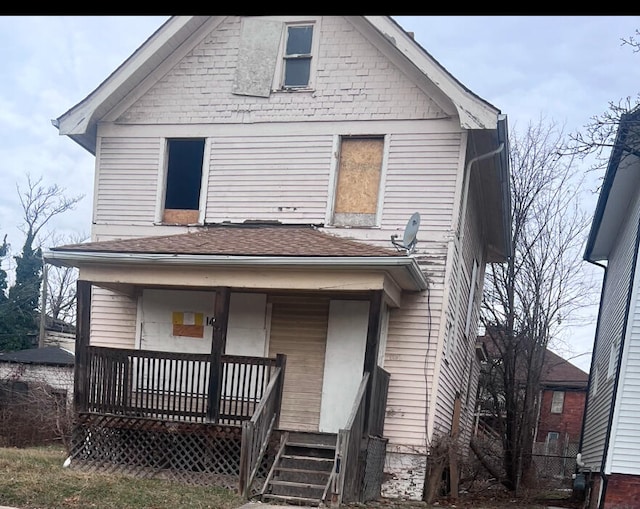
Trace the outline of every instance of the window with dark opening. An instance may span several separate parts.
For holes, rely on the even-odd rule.
[[[168,156],[165,197],[164,207],[165,211],[163,222],[191,223],[197,222],[200,198],[205,139],[169,139],[167,144]],[[170,211],[192,211],[186,215]]]
[[[298,88],[308,86],[310,77],[313,30],[313,25],[306,25],[302,26],[291,26],[287,27],[287,37],[284,58],[284,88]]]

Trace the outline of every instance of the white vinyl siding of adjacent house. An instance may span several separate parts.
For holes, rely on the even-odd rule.
[[[636,261],[636,265],[627,326],[624,337],[624,341],[614,341],[612,350],[614,377],[617,370],[620,350],[623,346],[622,360],[612,423],[608,457],[604,472],[624,474],[640,475],[640,464],[638,460],[640,453],[640,428],[637,424],[640,420],[640,272]],[[632,224],[638,225],[637,218]]]
[[[633,267],[637,229],[640,218],[640,202],[637,197],[630,207],[626,222],[621,227],[616,245],[609,258],[602,298],[602,306],[598,317],[599,324],[595,347],[592,372],[599,375],[597,383],[592,380],[585,418],[585,433],[582,446],[582,457],[586,464],[596,471],[600,471],[601,464],[605,448],[606,436],[614,390],[615,376],[606,377],[610,356],[611,346],[617,338],[622,338]],[[597,394],[594,394],[594,388],[597,384]]]

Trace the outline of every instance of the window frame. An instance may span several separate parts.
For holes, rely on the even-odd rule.
[[[550,406],[550,413],[555,414],[563,414],[565,395],[565,391],[553,391]]]
[[[298,18],[286,17],[283,21],[283,27],[275,72],[274,85],[273,87],[274,91],[287,92],[306,92],[315,90],[315,80],[316,76],[319,47],[319,42],[320,18]],[[289,57],[286,53],[289,32],[289,28],[300,27],[311,26],[312,30],[311,50],[311,54],[293,54]],[[285,86],[286,60],[291,59],[301,59],[303,58],[309,58],[309,76],[308,83],[303,86]]]
[[[332,162],[330,172],[330,195],[327,201],[327,207],[325,215],[325,224],[332,227],[339,228],[362,228],[366,229],[377,228],[381,227],[382,212],[384,200],[384,192],[386,179],[390,138],[388,134],[338,134],[334,138]],[[372,224],[368,225],[356,225],[336,224],[335,215],[335,209],[338,193],[342,141],[345,139],[382,139],[382,156],[376,203],[376,210]]]
[[[195,224],[200,225],[204,224],[206,209],[209,173],[210,149],[210,139],[202,136],[184,136],[179,135],[164,137],[161,146],[162,153],[159,161],[159,174],[156,201],[156,212],[155,225],[184,225]],[[203,141],[203,150],[201,172],[199,196],[198,205],[197,209],[166,209],[165,205],[168,180],[170,143],[175,140],[188,140],[190,139]],[[165,210],[174,210],[197,211],[198,216],[196,222],[166,222],[164,218]]]

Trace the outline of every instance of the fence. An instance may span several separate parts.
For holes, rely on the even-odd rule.
[[[569,442],[566,435],[564,441],[557,440],[550,442],[538,442],[534,444],[533,453],[533,461],[536,467],[538,478],[543,479],[554,479],[558,481],[571,481],[572,475],[575,471],[576,467],[576,456],[578,452],[579,444],[575,442]]]

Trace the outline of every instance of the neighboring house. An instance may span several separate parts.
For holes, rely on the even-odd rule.
[[[59,347],[49,346],[50,347],[28,349],[12,352],[0,352],[0,381],[5,389],[12,390],[19,386],[20,390],[28,390],[30,385],[44,384],[50,387],[53,393],[63,401],[71,403],[73,394],[74,372],[74,356],[72,352]]]
[[[92,237],[89,243],[54,247],[44,255],[48,263],[79,267],[75,404],[79,416],[72,465],[98,465],[117,457],[128,471],[148,475],[158,471],[189,482],[226,474],[243,494],[308,503],[368,499],[378,491],[383,471],[409,474],[417,498],[421,496],[428,443],[453,432],[468,442],[473,424],[476,325],[486,263],[504,261],[511,251],[507,120],[499,110],[464,87],[388,16],[180,16],[171,18],[91,94],[53,122],[58,129],[96,157]],[[286,463],[312,447],[326,451],[327,475],[317,471],[314,480],[286,477]]]
[[[591,507],[617,508],[630,507],[630,501],[640,499],[640,360],[640,310],[638,257],[640,212],[640,110],[636,109],[621,117],[615,142],[601,188],[584,256],[585,260],[604,268],[604,278],[590,373],[589,387],[581,443],[581,458],[585,469],[592,471]]]
[[[539,451],[545,454],[556,454],[575,457],[575,454],[563,454],[570,447],[576,447],[580,439],[588,379],[588,374],[547,348],[541,377],[539,418],[537,424],[535,441],[540,444],[544,444],[544,448]]]
[[[575,459],[579,443],[586,397],[588,374],[547,348],[541,372],[537,404],[538,411],[532,452],[538,469],[538,476],[568,478],[574,473]],[[498,413],[495,408],[495,401],[491,393],[491,386],[496,383],[486,379],[488,370],[483,369],[477,402],[476,434],[484,435],[495,439],[499,439],[499,427],[495,421]],[[486,353],[486,361],[481,365],[485,366],[499,359],[499,352],[488,337],[480,336],[478,340],[478,348]]]
[[[10,352],[0,352],[0,445],[7,447],[21,447],[43,445],[66,440],[69,430],[73,398],[74,374],[74,354],[59,347],[43,347]]]
[[[44,345],[40,346],[50,346],[59,347],[73,353],[75,349],[75,337],[76,335],[75,326],[68,323],[63,320],[47,316],[46,318],[44,334]]]

